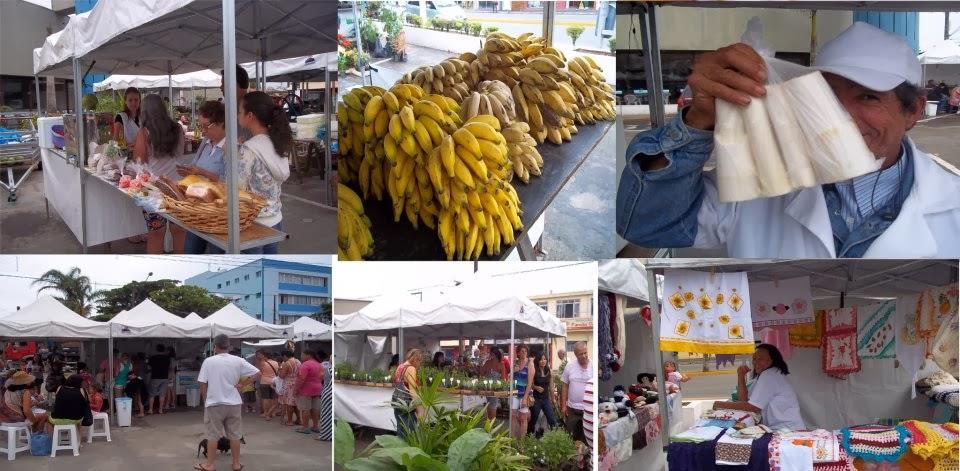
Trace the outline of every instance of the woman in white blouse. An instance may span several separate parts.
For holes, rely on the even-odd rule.
[[[754,381],[748,389],[746,382],[746,375],[751,369],[746,366],[739,366],[738,371],[737,401],[716,401],[712,409],[732,409],[758,413],[762,414],[762,423],[773,429],[804,430],[805,425],[801,416],[797,397],[793,388],[786,378],[789,373],[788,366],[777,348],[769,344],[759,344],[753,356],[753,375]]]

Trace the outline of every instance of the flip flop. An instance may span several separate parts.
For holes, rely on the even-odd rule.
[[[239,468],[233,468],[233,471],[242,471],[244,466],[243,465],[242,463]]]
[[[200,471],[215,471],[215,468],[211,469],[212,468],[207,468],[202,464],[196,464],[195,466],[194,464],[194,469]]]
[[[293,431],[299,433],[304,434],[309,434],[312,432],[308,429],[304,428],[298,428],[300,429],[296,429]]]
[[[310,432],[315,433],[321,433],[321,430],[315,428],[311,428],[310,431]]]

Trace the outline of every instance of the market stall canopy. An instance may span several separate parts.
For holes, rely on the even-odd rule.
[[[176,316],[157,305],[149,299],[145,300],[130,310],[119,313],[108,322],[111,326],[113,337],[148,338],[210,338],[211,328],[209,324],[200,320],[190,320]]]
[[[511,321],[515,320],[515,338],[539,337],[548,334],[561,337],[566,337],[566,327],[557,317],[542,309],[526,297],[485,288],[484,283],[466,283],[443,294],[436,299],[423,301],[399,300],[395,297],[374,301],[357,312],[342,316],[335,316],[334,324],[336,333],[363,332],[369,335],[387,335],[402,327],[405,335],[426,336],[437,339],[466,337],[479,338],[511,338]]]
[[[47,37],[41,47],[33,49],[34,73],[43,71],[45,75],[51,75],[59,77],[73,76],[71,60],[75,54],[75,46],[76,28],[89,16],[90,11],[75,15],[70,15],[69,19],[63,30],[53,33]]]
[[[945,40],[932,46],[917,57],[923,65],[933,64],[960,64],[960,44],[951,40]]]
[[[621,295],[643,301],[649,301],[648,286],[646,272],[643,264],[637,259],[612,259],[599,262],[598,269],[598,289],[604,291]]]
[[[841,292],[845,306],[861,305],[920,293],[928,289],[957,282],[957,265],[955,260],[860,260],[853,262],[846,260],[814,260],[792,261],[759,260],[741,261],[725,259],[646,259],[645,264],[647,269],[679,268],[696,269],[712,269],[718,272],[747,272],[750,281],[771,281],[806,276],[810,277],[814,304],[817,309],[839,308]]]
[[[785,2],[755,1],[747,0],[733,1],[699,0],[684,2],[677,2],[673,0],[661,0],[653,2],[659,6],[675,6],[721,8],[776,8],[800,10],[834,10],[855,11],[859,10],[874,11],[944,12],[944,2],[935,0],[864,0],[850,1],[846,0],[826,1],[811,1],[801,0]],[[622,2],[617,9],[626,8],[628,12],[633,8],[642,8],[638,4],[643,2]]]
[[[219,71],[223,64],[222,5],[221,0],[100,0],[88,14],[73,17],[56,41],[48,41],[35,53],[34,70],[39,74],[51,69],[68,69],[72,57],[81,57],[87,66],[94,60],[93,70],[109,73],[136,73],[157,74],[190,72],[206,69]],[[321,25],[331,25],[337,22],[337,3],[317,0],[287,0],[282,2],[263,0],[236,0],[236,50],[238,63],[258,60],[261,53],[268,59],[295,57],[336,50],[336,38],[333,31],[326,31]]]
[[[243,345],[259,348],[272,347],[279,347],[287,345],[287,340],[281,339],[267,339],[255,342],[251,342],[247,341],[243,342]]]
[[[207,323],[213,325],[213,335],[226,334],[232,338],[287,338],[293,335],[293,329],[288,325],[274,325],[256,319],[249,315],[231,302],[203,320]]]
[[[184,318],[184,319],[194,321],[204,321],[202,320],[204,319],[194,312],[191,312],[191,313]]]
[[[268,80],[283,82],[293,82],[324,81],[324,68],[330,68],[331,80],[335,80],[337,69],[336,59],[337,55],[336,51],[327,53],[269,61],[265,62],[266,75]],[[241,64],[251,78],[257,75],[255,62]]]
[[[35,302],[5,317],[0,325],[0,338],[38,338],[61,339],[84,339],[107,338],[109,334],[108,324],[91,320],[80,315],[66,307],[52,296],[47,295],[41,297]]]
[[[134,87],[143,89],[172,87],[173,88],[219,88],[221,81],[221,75],[208,69],[199,71],[182,74],[173,75],[169,77],[165,75],[112,75],[103,81],[94,84],[94,89],[98,91],[105,90],[124,90],[129,87]]]
[[[298,340],[321,341],[332,341],[332,331],[331,326],[322,323],[309,317],[303,316],[289,325],[294,329],[295,338]]]

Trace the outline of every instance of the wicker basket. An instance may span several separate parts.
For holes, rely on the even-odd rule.
[[[203,232],[215,234],[228,234],[227,210],[225,206],[218,206],[214,203],[208,203],[195,200],[177,200],[168,196],[164,195],[164,203],[166,211],[173,215],[182,222],[192,228]],[[266,204],[266,200],[254,194],[251,200],[241,200],[239,204],[239,230],[242,231],[250,227]]]

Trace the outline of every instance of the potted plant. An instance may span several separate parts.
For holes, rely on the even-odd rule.
[[[574,46],[575,46],[577,39],[582,35],[586,28],[579,26],[571,26],[566,28],[567,35],[571,38]]]
[[[519,441],[518,446],[522,453],[530,458],[531,469],[538,471],[571,471],[577,469],[577,458],[579,454],[577,444],[569,434],[564,429],[554,429],[544,433],[540,440],[531,435],[526,435]]]

